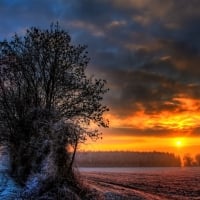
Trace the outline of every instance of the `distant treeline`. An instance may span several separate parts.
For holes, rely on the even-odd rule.
[[[82,167],[180,167],[181,165],[181,161],[180,157],[178,157],[171,153],[155,152],[78,152],[76,156],[76,162],[77,166]]]

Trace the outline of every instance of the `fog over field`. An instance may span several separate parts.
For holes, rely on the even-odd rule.
[[[76,164],[81,167],[180,167],[181,165],[181,158],[171,153],[157,152],[129,152],[117,151],[115,152],[78,152],[76,156]]]

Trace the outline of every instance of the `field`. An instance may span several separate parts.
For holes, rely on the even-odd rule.
[[[151,200],[200,200],[200,168],[156,168],[148,169],[142,168],[144,169],[135,169],[129,170],[125,172],[111,172],[111,170],[98,170],[100,169],[81,170],[83,178],[89,186],[100,193],[104,198],[102,199],[113,200]],[[112,171],[116,171],[114,167]]]
[[[143,168],[79,168],[80,176],[84,184],[92,189],[95,193],[97,192],[100,198],[94,200],[200,200],[200,167],[186,168],[175,167],[149,168]],[[0,151],[0,199],[8,200],[13,199],[16,194],[20,189],[8,174],[9,170],[9,161],[8,156],[6,151]]]

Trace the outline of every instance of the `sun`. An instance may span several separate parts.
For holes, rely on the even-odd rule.
[[[185,139],[183,138],[175,138],[174,141],[174,145],[179,148],[184,146],[185,144]]]
[[[177,140],[176,142],[176,146],[179,147],[183,146],[182,145],[182,141],[181,140]]]

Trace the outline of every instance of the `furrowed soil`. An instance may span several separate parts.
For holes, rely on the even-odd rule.
[[[132,172],[103,172],[93,171],[89,172],[87,171],[81,172],[83,180],[85,181],[87,185],[95,190],[100,193],[103,197],[103,199],[110,200],[146,200],[200,200],[200,168],[196,167],[197,168],[178,168],[173,170],[151,171],[144,170],[144,173],[134,173],[134,169]]]

